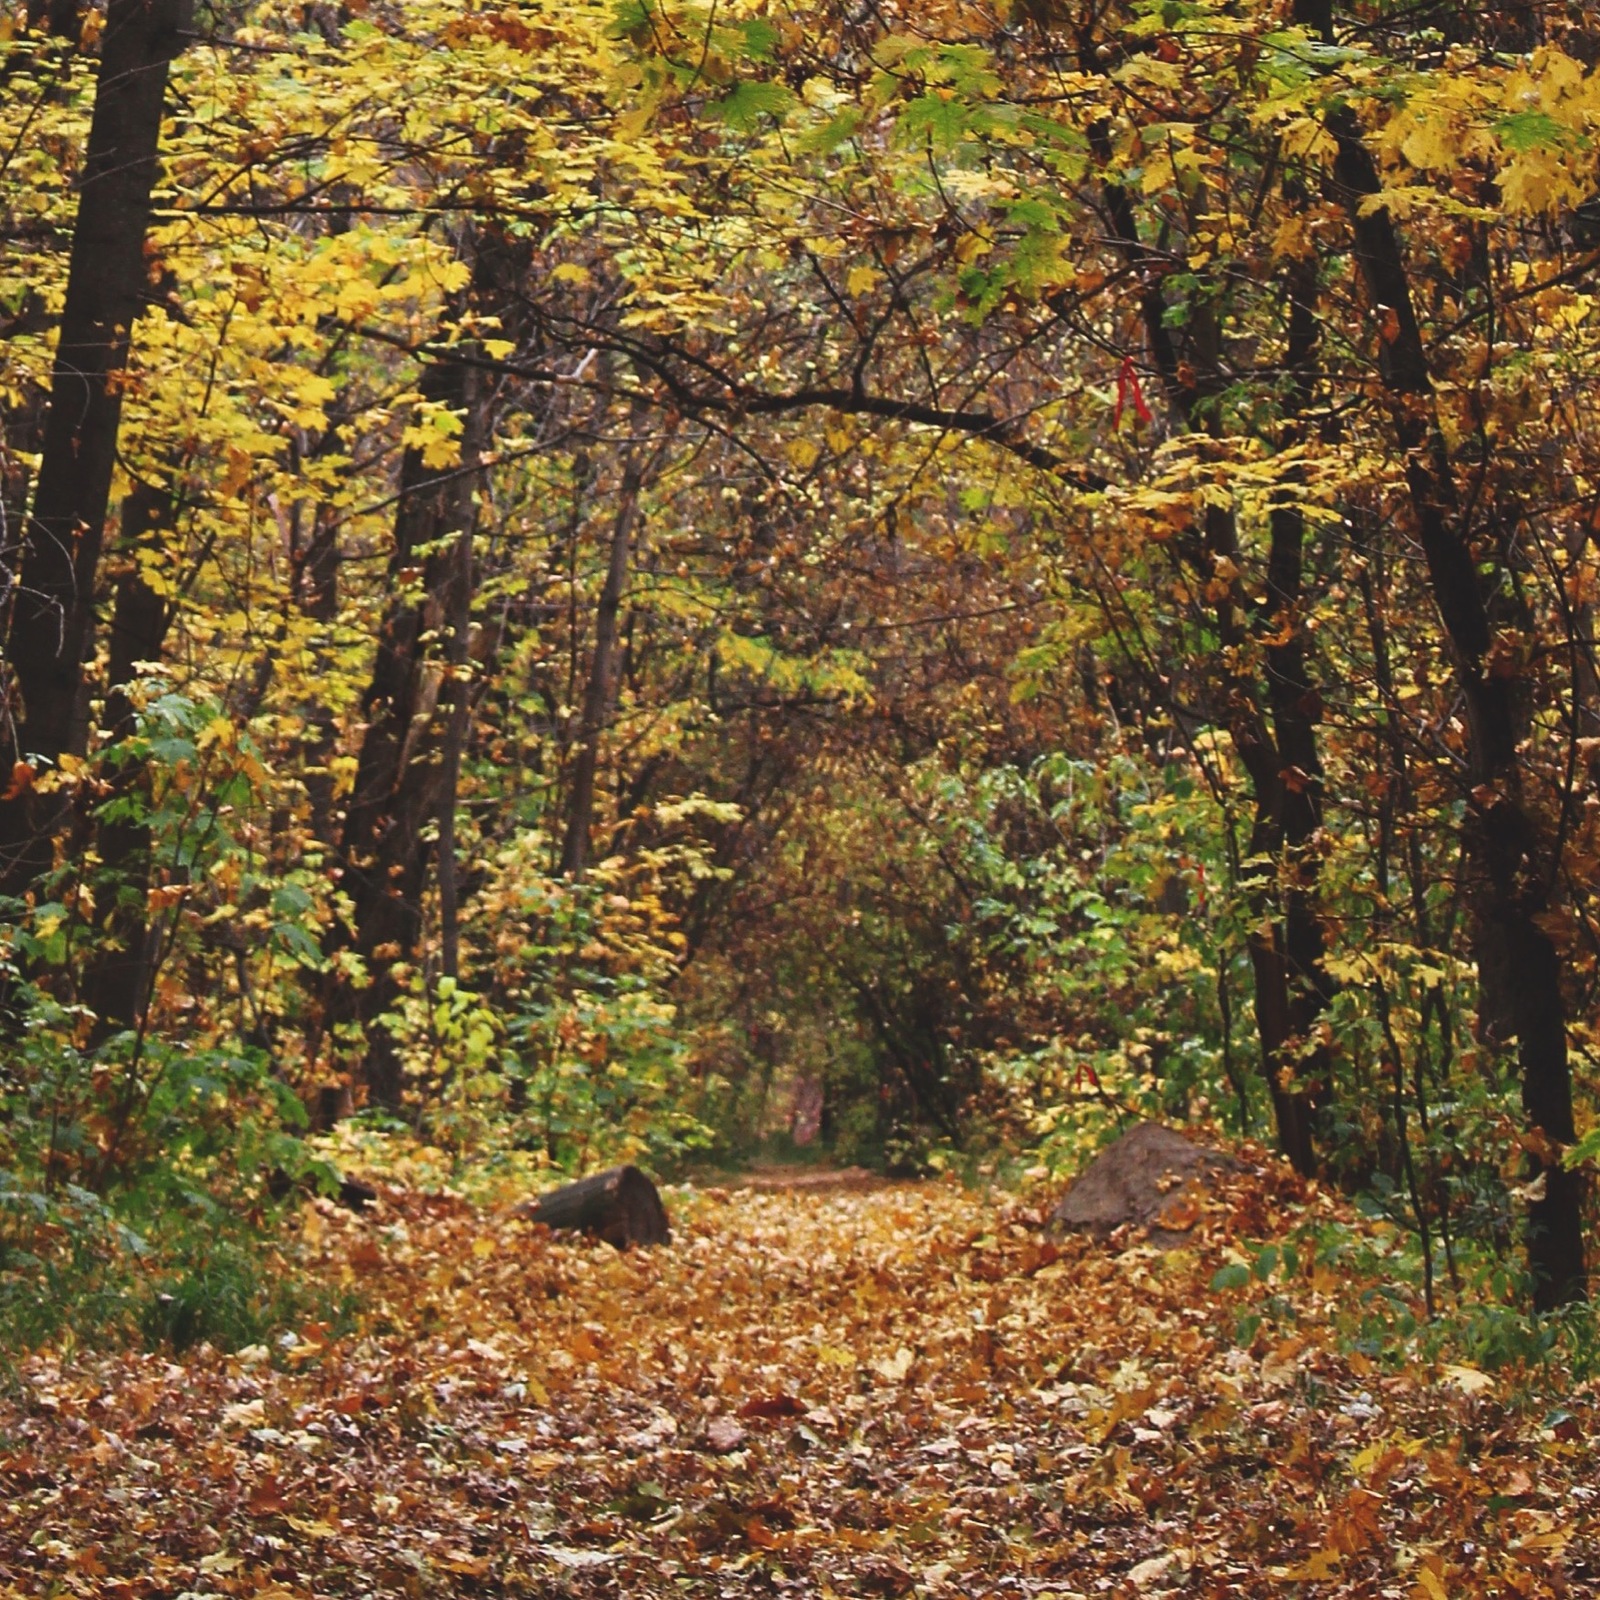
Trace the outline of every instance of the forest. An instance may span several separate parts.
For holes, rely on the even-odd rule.
[[[1589,1441],[1600,1431],[1600,1342],[1588,1301],[1600,1095],[1600,28],[1571,0],[9,0],[0,37],[0,1596],[519,1594],[1575,1594],[1600,1578]],[[1107,1240],[1063,1235],[1050,1210],[1101,1150],[1152,1123],[1219,1153],[1205,1185]],[[515,1210],[532,1196],[625,1165],[661,1185],[673,1241],[619,1253]]]

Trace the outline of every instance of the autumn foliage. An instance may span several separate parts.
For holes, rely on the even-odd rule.
[[[519,1191],[623,1161],[669,1178],[807,1150],[898,1177],[1035,1185],[1066,1178],[1133,1117],[1273,1143],[1303,1181],[1343,1195],[1384,1241],[1362,1264],[1374,1314],[1318,1306],[1271,1348],[1347,1396],[1359,1360],[1431,1361],[1452,1337],[1583,1365],[1595,1122],[1600,835],[1600,422],[1593,378],[1600,340],[1600,83],[1587,7],[1264,0],[1036,0],[860,6],[813,0],[244,3],[27,1],[0,20],[0,1350],[69,1349],[74,1340],[270,1349],[275,1330],[375,1326],[360,1283],[299,1267],[298,1219],[346,1168],[390,1172],[405,1138],[438,1162],[423,1189],[489,1181]],[[771,1481],[693,1549],[800,1550],[821,1512]],[[1294,1535],[1274,1561],[1298,1581],[1353,1572],[1380,1536],[1357,1498],[1343,1534]],[[1167,1493],[1135,1440],[1095,1493],[1139,1516]],[[1081,1381],[1162,1409],[1167,1378],[1110,1381],[1107,1354]],[[959,1231],[950,1194],[927,1189],[908,1228]],[[968,1571],[942,1546],[956,1494],[928,1513],[930,1565]],[[899,1594],[915,1566],[891,1552],[855,1578]],[[607,1267],[625,1296],[689,1267]],[[789,1366],[738,1401],[802,1403]],[[447,1534],[463,1577],[490,1570],[468,1535]],[[1021,1482],[1038,1441],[1020,1436],[997,1483]],[[1306,1423],[1286,1472],[1333,1448]],[[1183,1289],[1164,1283],[1163,1337],[1184,1326]],[[1044,1336],[1014,1370],[1046,1384]],[[256,1381],[213,1355],[215,1385]]]

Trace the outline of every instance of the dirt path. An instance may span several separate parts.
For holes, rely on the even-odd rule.
[[[1112,1594],[1456,1596],[1595,1592],[1593,1400],[1573,1399],[1567,1421],[1508,1411],[1497,1383],[1468,1372],[1389,1377],[1322,1347],[1335,1279],[1302,1275],[1245,1349],[1236,1344],[1237,1316],[1272,1290],[1212,1291],[1230,1236],[1280,1231],[1294,1210],[1279,1180],[1239,1181],[1192,1251],[1102,1250],[1045,1243],[1031,1220],[943,1187],[668,1196],[679,1230],[671,1249],[623,1256],[419,1195],[393,1196],[368,1219],[320,1205],[307,1212],[313,1255],[366,1296],[366,1331],[326,1344],[316,1328],[277,1352],[29,1362],[22,1399],[0,1404],[0,1595],[307,1597],[525,1595],[1059,1596]]]

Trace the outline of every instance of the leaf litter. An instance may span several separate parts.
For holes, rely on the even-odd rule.
[[[1181,1249],[1125,1232],[1105,1246],[1044,1236],[1041,1210],[938,1183],[877,1188],[673,1192],[674,1247],[621,1254],[449,1196],[391,1187],[364,1217],[316,1200],[303,1213],[306,1268],[361,1293],[359,1326],[341,1336],[317,1324],[237,1353],[38,1356],[23,1362],[0,1412],[0,1595],[294,1599],[315,1596],[906,1596],[1277,1595],[1443,1597],[1589,1594],[1600,1577],[1594,1394],[1584,1386],[1553,1413],[1534,1387],[1459,1364],[1389,1370],[1339,1345],[1334,1326],[1352,1285],[1323,1268],[1238,1284],[1241,1241],[1282,1238],[1297,1222],[1343,1209],[1262,1157],[1219,1180]]]

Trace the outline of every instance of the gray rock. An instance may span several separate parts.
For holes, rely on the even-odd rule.
[[[1082,1172],[1052,1212],[1051,1227],[1058,1231],[1084,1233],[1102,1243],[1117,1229],[1126,1225],[1145,1226],[1182,1217],[1184,1197],[1199,1188],[1206,1174],[1235,1168],[1236,1164],[1229,1156],[1196,1144],[1176,1131],[1154,1124],[1139,1124],[1110,1145]],[[1175,1242],[1187,1229],[1168,1225],[1152,1232],[1154,1242]]]

